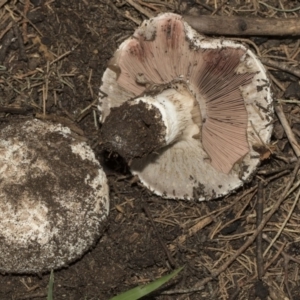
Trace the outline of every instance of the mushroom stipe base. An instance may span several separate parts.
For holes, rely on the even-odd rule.
[[[112,108],[112,114],[109,115],[102,127],[102,137],[105,142],[103,146],[108,151],[116,152],[119,154],[128,162],[135,158],[140,158],[153,152],[160,147],[163,140],[165,129],[163,122],[157,122],[161,118],[159,110],[153,106],[150,110],[145,102],[140,102],[136,105],[132,105],[128,102],[126,102],[118,108]]]

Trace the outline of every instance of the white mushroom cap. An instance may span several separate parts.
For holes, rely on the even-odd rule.
[[[55,125],[37,120],[28,120],[24,121],[16,121],[9,124],[0,126],[0,250],[0,271],[11,273],[34,273],[46,271],[62,267],[79,258],[96,243],[100,236],[109,210],[109,202],[108,187],[106,177],[89,146],[72,138],[70,130],[60,125]]]
[[[268,143],[271,137],[273,112],[270,84],[264,67],[252,52],[241,44],[227,40],[207,38],[197,33],[178,15],[167,13],[144,22],[135,32],[133,36],[120,45],[103,76],[99,104],[101,115],[101,121],[105,123],[110,114],[112,108],[120,107],[124,103],[145,101],[144,93],[148,93],[154,87],[170,87],[175,82],[184,80],[198,108],[188,112],[200,131],[199,135],[186,134],[164,145],[144,157],[133,159],[130,166],[133,173],[138,175],[143,184],[156,193],[167,198],[192,199],[212,199],[226,194],[239,187],[251,177],[260,161],[259,156],[254,149],[255,145]],[[155,96],[147,102],[153,102],[159,96]],[[124,112],[124,119],[129,111]],[[176,95],[176,102],[180,100]]]

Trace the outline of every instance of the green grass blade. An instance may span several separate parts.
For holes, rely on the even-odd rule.
[[[47,300],[53,300],[53,290],[54,278],[54,274],[53,270],[51,270],[49,282],[48,287]]]
[[[171,273],[160,278],[156,280],[155,281],[143,286],[138,286],[128,291],[114,297],[109,300],[136,300],[141,298],[142,297],[147,295],[160,287],[165,283],[177,275],[183,268],[184,267],[182,267],[175,270]]]

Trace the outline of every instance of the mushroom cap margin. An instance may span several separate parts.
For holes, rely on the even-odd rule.
[[[86,143],[77,141],[72,137],[69,129],[60,125],[55,125],[37,120],[23,121],[0,127],[1,132],[0,147],[0,216],[0,254],[1,258],[0,271],[8,273],[39,273],[63,267],[79,258],[98,241],[103,230],[109,210],[109,204],[108,187],[106,177],[92,150]]]

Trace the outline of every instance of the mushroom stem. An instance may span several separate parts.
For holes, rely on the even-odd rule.
[[[139,158],[154,152],[159,149],[183,139],[188,136],[200,136],[200,110],[194,98],[188,89],[185,84],[176,84],[155,95],[146,95],[127,102],[116,108],[112,109],[110,114],[107,118],[102,127],[102,136],[104,146],[107,150],[117,152],[128,161],[134,158]]]

